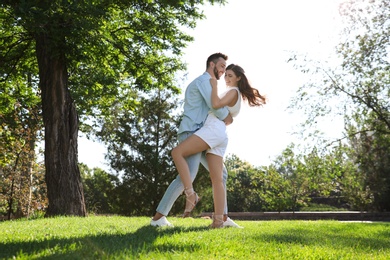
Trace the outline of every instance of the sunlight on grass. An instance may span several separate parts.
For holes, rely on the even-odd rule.
[[[35,259],[39,258],[62,259],[196,259],[200,258],[215,259],[390,259],[390,223],[346,223],[335,221],[237,221],[244,229],[227,228],[223,229],[209,229],[210,220],[198,218],[169,218],[175,228],[157,228],[149,226],[150,217],[94,216],[85,218],[71,217],[61,217],[46,219],[8,221],[0,223],[0,259]]]

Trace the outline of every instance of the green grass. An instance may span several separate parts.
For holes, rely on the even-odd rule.
[[[156,228],[149,226],[150,217],[94,216],[84,218],[71,217],[62,217],[46,219],[22,220],[0,222],[0,259],[365,259],[390,259],[390,223],[364,223],[360,222],[348,223],[333,221],[237,221],[245,229],[209,229],[210,220],[198,218],[188,219],[169,217],[175,228]]]

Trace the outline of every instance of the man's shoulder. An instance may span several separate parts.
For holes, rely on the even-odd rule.
[[[197,78],[201,79],[199,80],[209,80],[211,77],[209,73],[207,72],[205,72]]]
[[[204,82],[209,80],[212,77],[206,72],[203,73],[203,74],[194,79],[191,83],[192,84],[200,84]]]

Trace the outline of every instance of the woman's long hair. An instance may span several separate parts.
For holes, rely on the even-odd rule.
[[[258,90],[258,89],[251,87],[251,86],[245,74],[245,72],[241,66],[235,64],[231,64],[227,66],[226,70],[232,70],[237,77],[240,77],[240,81],[239,79],[237,88],[238,87],[244,100],[248,101],[249,106],[261,106],[265,104],[266,104],[266,100],[265,96],[261,95]]]

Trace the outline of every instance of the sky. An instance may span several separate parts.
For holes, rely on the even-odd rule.
[[[199,21],[196,28],[188,31],[195,39],[185,50],[184,60],[187,64],[187,80],[183,85],[183,92],[190,81],[205,72],[205,64],[208,56],[216,52],[222,52],[229,56],[227,64],[234,63],[244,68],[247,77],[252,85],[268,98],[268,103],[261,108],[244,105],[232,125],[228,126],[229,143],[226,155],[236,154],[241,160],[248,162],[254,166],[268,165],[292,142],[296,143],[303,142],[298,137],[292,134],[303,118],[300,112],[290,113],[286,109],[296,91],[305,81],[305,77],[287,61],[292,52],[307,54],[313,57],[324,59],[333,51],[338,39],[340,24],[338,16],[338,7],[342,0],[280,0],[276,1],[254,0],[229,0],[224,6],[216,5],[207,5],[203,7],[206,19]],[[104,157],[105,149],[103,145],[80,137],[79,142],[79,162],[86,163],[90,168],[97,167],[109,170],[105,163]],[[335,137],[340,134],[340,128],[320,129]],[[223,77],[219,81],[219,90],[223,90],[225,85]]]

